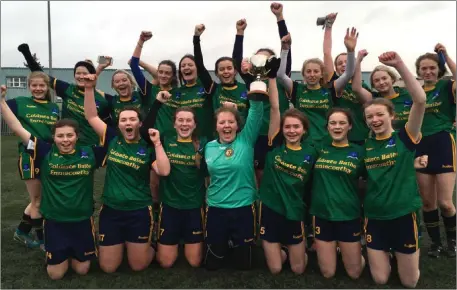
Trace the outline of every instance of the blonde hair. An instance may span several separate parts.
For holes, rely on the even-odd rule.
[[[115,75],[119,74],[121,73],[126,75],[126,76],[129,80],[132,86],[132,90],[135,90],[138,86],[138,85],[135,79],[131,74],[124,70],[120,69],[117,69],[112,76],[111,86],[114,90],[114,79]]]
[[[28,87],[30,87],[32,78],[33,79],[37,79],[38,78],[42,79],[45,83],[47,87],[47,90],[45,95],[45,99],[49,101],[51,100],[51,89],[50,80],[49,76],[45,73],[41,71],[33,71],[35,72],[31,72],[28,77]]]
[[[326,86],[326,82],[325,81],[327,78],[327,74],[325,71],[325,67],[323,61],[318,58],[312,58],[310,59],[306,59],[308,60],[304,61],[301,72],[301,73],[304,78],[304,75],[305,69],[308,64],[313,63],[319,65],[321,70],[322,76],[322,77],[319,81],[319,82],[322,88]]]
[[[390,76],[392,80],[392,84],[395,84],[393,83],[397,82],[398,78],[394,71],[388,67],[383,65],[382,65],[375,67],[375,68],[370,75],[370,83],[372,88],[374,88],[373,77],[376,72],[381,71],[385,72]]]

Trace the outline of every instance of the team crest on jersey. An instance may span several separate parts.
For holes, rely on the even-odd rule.
[[[83,158],[88,158],[88,153],[84,151],[81,151],[81,153],[80,157]]]
[[[389,139],[388,143],[385,148],[395,147],[396,146],[395,139],[396,138],[391,137],[393,138]]]
[[[413,103],[412,100],[405,100],[404,103],[404,107],[411,107]]]
[[[140,147],[136,153],[136,154],[140,156],[145,156],[146,154],[146,150],[144,149],[146,148]]]
[[[322,88],[321,91],[322,95],[324,96],[328,95],[328,91],[326,89]]]
[[[131,101],[132,102],[136,102],[138,100],[136,96],[132,96]]]
[[[198,92],[197,95],[201,95],[205,94],[205,90],[204,87],[201,87]]]
[[[350,152],[348,156],[347,157],[347,158],[354,159],[358,160],[358,153],[356,152]]]
[[[227,148],[225,151],[225,156],[228,157],[229,157],[233,156],[234,152],[235,151],[231,148]]]
[[[247,92],[246,91],[242,93],[240,97],[241,99],[246,100],[247,98]]]
[[[51,111],[52,114],[58,115],[58,109],[57,108],[53,108]]]
[[[176,99],[180,99],[181,97],[181,92],[177,91],[179,92],[176,92],[176,96],[175,94],[176,98]]]
[[[311,162],[311,156],[309,155],[305,155],[303,162],[303,163],[310,164]]]
[[[23,167],[23,171],[30,171],[30,166],[28,164],[24,164]]]
[[[96,106],[96,108],[99,108],[100,102],[96,100],[95,102]]]
[[[439,90],[437,90],[433,93],[432,98],[432,100],[434,100],[439,97]]]

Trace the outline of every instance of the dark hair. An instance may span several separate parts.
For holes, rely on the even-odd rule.
[[[270,56],[276,56],[275,52],[272,49],[268,48],[261,48],[257,50],[256,54],[260,53],[261,52],[266,52],[270,54]]]
[[[166,65],[171,67],[172,71],[172,76],[171,85],[172,87],[176,87],[178,85],[177,70],[175,62],[174,62],[171,60],[163,60],[159,63],[158,67],[159,69],[161,65]]]
[[[338,58],[343,55],[348,55],[346,54],[348,53],[344,52],[339,54],[335,57],[334,61],[334,65],[335,69],[336,70]]]
[[[333,107],[335,108],[331,108],[327,113],[327,121],[326,126],[328,126],[328,123],[331,116],[336,113],[341,113],[345,115],[349,124],[352,125],[353,123],[353,116],[351,111],[345,108]]]
[[[181,71],[181,64],[183,61],[183,60],[187,58],[191,60],[195,63],[195,57],[191,54],[187,54],[183,56],[179,62],[178,69],[178,75],[179,81],[181,85],[185,84],[185,79],[184,81],[183,75]]]
[[[428,59],[433,61],[437,63],[438,69],[438,78],[440,78],[444,76],[447,72],[446,66],[444,66],[444,69],[441,69],[439,65],[439,59],[438,54],[434,53],[427,53],[418,57],[415,63],[416,69],[416,73],[419,78],[420,76],[420,62],[423,60]]]
[[[218,59],[217,60],[215,64],[215,72],[217,76],[218,72],[218,67],[220,62],[225,61],[230,61],[235,69],[236,71],[236,66],[233,58],[231,57],[223,56],[225,57],[221,57]]]
[[[232,107],[225,107],[223,106],[219,108],[214,112],[214,115],[216,123],[217,123],[218,116],[220,113],[227,112],[232,113],[234,116],[238,126],[237,132],[238,134],[241,130],[243,124],[241,123],[243,122],[238,110]]]
[[[374,98],[364,104],[363,109],[364,107],[364,118],[365,116],[366,118],[365,113],[366,108],[372,105],[382,105],[386,107],[390,115],[393,116],[395,115],[395,108],[393,104],[389,99],[383,98]]]
[[[91,75],[96,73],[96,70],[91,60],[85,59],[87,60],[77,62],[74,67],[74,76],[76,73],[76,69],[81,66],[85,67]]]
[[[137,113],[137,116],[140,121],[142,120],[142,116],[141,112],[138,108],[131,106],[127,106],[123,108],[119,111],[119,113],[118,115],[119,117],[121,113],[125,111],[133,111]],[[118,125],[119,123],[120,118],[118,118]]]
[[[299,110],[295,108],[291,108],[291,109],[286,110],[281,117],[280,128],[281,135],[283,135],[283,129],[284,123],[286,118],[295,118],[301,121],[304,131],[308,132],[309,128],[309,121],[307,117],[304,113]]]
[[[71,119],[63,118],[65,119],[58,120],[52,128],[52,134],[55,135],[56,129],[58,128],[67,127],[65,126],[71,127],[73,128],[77,136],[79,135],[79,126],[77,122],[75,120]]]
[[[191,135],[193,147],[194,147],[195,155],[195,161],[197,168],[200,168],[201,160],[201,156],[199,156],[200,142],[200,138],[199,140],[198,135],[197,128],[195,128]],[[177,108],[173,117],[173,123],[177,122],[176,121],[177,114],[181,112],[187,112],[192,113],[195,124],[198,125],[195,111],[192,107],[184,106],[186,107],[181,107]]]

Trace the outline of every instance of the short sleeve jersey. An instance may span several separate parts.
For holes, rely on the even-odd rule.
[[[360,209],[361,203],[358,194],[358,185],[359,177],[364,174],[364,155],[365,151],[363,147],[353,143],[350,143],[345,146],[339,147],[327,140],[320,143],[318,149],[318,157],[313,170],[313,178],[312,197],[310,213],[320,218],[332,221],[346,221],[355,219],[361,217]]]
[[[302,221],[305,213],[305,205],[303,199],[305,192],[305,185],[310,177],[311,171],[317,156],[316,149],[307,142],[302,143],[300,147],[294,148],[286,145],[283,136],[276,135],[268,144],[270,150],[267,154],[263,177],[260,186],[259,195],[261,202],[276,212],[290,220]]]
[[[101,141],[101,144],[108,147],[106,158],[102,164],[107,167],[106,171],[104,188],[102,198],[105,205],[118,210],[135,210],[152,205],[152,197],[150,191],[150,173],[151,167],[155,159],[155,152],[144,139],[137,141],[127,141],[113,128],[107,126],[105,134]]]
[[[417,145],[419,141],[413,141],[405,127],[398,131],[393,132],[389,138],[378,140],[375,137],[369,138],[365,144],[365,165],[367,172],[367,190],[364,202],[364,213],[367,218],[383,220],[389,220],[394,219],[415,211],[423,205],[419,194],[414,165],[415,151]]]

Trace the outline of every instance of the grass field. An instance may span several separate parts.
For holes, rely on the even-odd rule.
[[[310,254],[310,262],[304,275],[296,276],[289,269],[285,269],[281,274],[274,276],[269,273],[264,261],[262,249],[258,246],[254,252],[254,269],[246,272],[240,272],[228,269],[215,272],[209,272],[204,269],[191,269],[181,257],[172,269],[165,270],[160,268],[155,261],[147,270],[137,273],[132,272],[125,262],[117,273],[108,275],[101,272],[95,260],[88,275],[83,277],[77,275],[71,271],[60,281],[52,281],[47,276],[44,263],[44,253],[38,250],[30,250],[12,239],[14,231],[18,223],[24,209],[28,202],[28,196],[24,184],[19,178],[17,172],[17,139],[13,137],[2,137],[1,142],[2,149],[1,196],[1,288],[180,288],[378,288],[372,281],[367,267],[359,280],[354,281],[347,277],[340,264],[336,276],[331,279],[326,279],[321,276],[314,256]],[[431,259],[425,254],[429,241],[425,232],[422,241],[423,254],[421,258],[421,277],[417,288],[449,288],[456,289],[456,260],[444,256],[438,259]],[[99,209],[99,201],[103,183],[104,171],[102,170],[96,174],[95,189],[95,198]],[[393,270],[389,283],[379,288],[402,288],[397,273]]]

